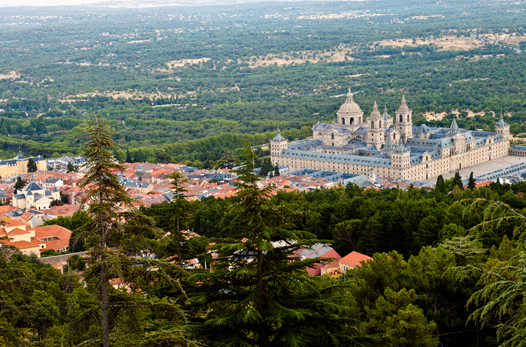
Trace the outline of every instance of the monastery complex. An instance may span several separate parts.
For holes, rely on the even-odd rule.
[[[509,133],[509,125],[505,123],[501,113],[499,121],[495,124],[495,132],[475,131],[459,129],[454,119],[450,128],[431,128],[425,125],[413,126],[412,119],[412,112],[407,105],[404,95],[394,117],[390,116],[386,110],[381,114],[375,101],[372,113],[365,120],[361,107],[353,100],[353,95],[349,89],[346,100],[337,113],[337,120],[331,124],[317,122],[312,128],[313,133],[312,140],[297,141],[289,143],[280,133],[279,128],[276,136],[271,142],[271,161],[273,165],[288,166],[292,170],[311,169],[353,173],[373,177],[377,176],[413,180],[425,180],[445,173],[452,172],[508,155],[510,138]]]

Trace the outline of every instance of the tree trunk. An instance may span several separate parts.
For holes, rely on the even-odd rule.
[[[107,276],[106,271],[105,256],[104,252],[105,248],[105,229],[103,226],[101,229],[101,291],[102,313],[102,319],[103,341],[103,347],[110,347],[109,340],[109,330],[108,311],[108,307]]]
[[[263,301],[264,292],[263,283],[263,266],[262,262],[263,254],[261,250],[257,250],[257,262],[258,260],[257,269],[257,278],[258,288],[259,300]],[[259,347],[268,347],[268,341],[269,335],[267,327],[264,321],[264,316],[262,321],[259,326],[258,343]],[[262,302],[262,309],[267,303]]]

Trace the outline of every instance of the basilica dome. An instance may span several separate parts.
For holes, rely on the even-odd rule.
[[[347,98],[344,104],[342,105],[337,113],[339,115],[354,115],[361,114],[363,113],[361,109],[358,104],[355,103],[353,99],[353,92],[352,94],[349,88],[349,92],[347,94]]]

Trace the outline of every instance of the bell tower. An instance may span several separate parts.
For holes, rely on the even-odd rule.
[[[276,136],[272,139],[270,143],[271,155],[271,161],[272,165],[280,165],[280,158],[282,151],[286,149],[288,144],[287,140],[281,135],[280,130],[278,125],[277,133]]]
[[[502,110],[501,109],[499,121],[496,123],[495,127],[495,131],[496,135],[499,134],[502,136],[504,140],[509,140],[509,126],[505,121],[504,123]]]
[[[385,142],[385,138],[384,134],[385,132],[384,128],[385,124],[385,120],[384,119],[378,110],[376,99],[373,106],[373,111],[367,119],[368,128],[367,131],[366,143],[375,146],[378,151]]]
[[[405,95],[404,93],[401,104],[399,108],[396,112],[396,128],[400,133],[401,138],[403,143],[405,144],[407,143],[407,139],[412,138],[413,134],[412,133],[412,112],[406,104]]]

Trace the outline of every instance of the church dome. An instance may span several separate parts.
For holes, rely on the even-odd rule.
[[[402,102],[398,110],[398,112],[408,112],[409,110],[408,106],[406,104],[405,95],[404,93],[402,100]]]
[[[361,114],[363,113],[361,109],[358,104],[355,103],[353,99],[353,94],[350,90],[350,87],[349,89],[345,103],[342,105],[337,113],[340,114]]]
[[[373,106],[373,110],[370,115],[370,118],[380,118],[381,116],[380,112],[378,110],[377,104],[375,99],[375,101]]]

